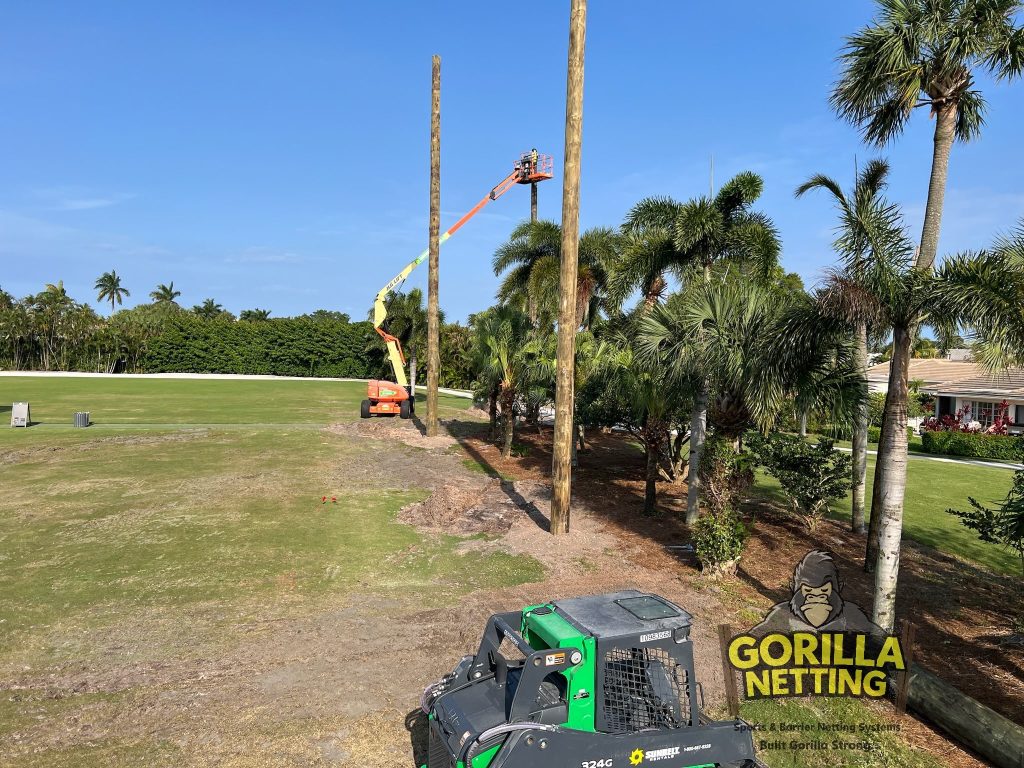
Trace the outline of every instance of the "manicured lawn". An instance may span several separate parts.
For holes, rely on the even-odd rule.
[[[1013,472],[1003,468],[941,462],[910,458],[908,462],[908,482],[905,502],[904,535],[946,553],[962,557],[1003,573],[1019,573],[1019,561],[1013,553],[1001,546],[981,541],[974,533],[962,526],[958,518],[945,512],[948,508],[969,509],[968,496],[973,496],[983,503],[995,502],[1005,497],[1012,480]],[[775,479],[759,471],[755,491],[785,504],[780,486]],[[849,519],[850,501],[848,497],[832,505],[832,516],[838,519]],[[871,495],[875,457],[868,455],[867,498]]]
[[[326,424],[355,420],[365,385],[355,383],[60,379],[0,378],[0,404],[27,398],[41,427],[0,430],[0,662],[0,764],[9,765],[86,766],[173,764],[163,740],[80,747],[53,747],[7,760],[6,735],[45,723],[67,709],[69,718],[89,707],[113,708],[129,716],[136,690],[128,683],[115,701],[103,693],[52,702],[26,697],[2,682],[78,669],[105,669],[116,663],[149,667],[184,656],[215,657],[221,647],[239,642],[238,627],[283,620],[291,611],[335,601],[353,593],[413,596],[427,606],[472,590],[537,580],[544,570],[533,558],[497,552],[456,552],[457,540],[444,536],[427,537],[394,519],[399,508],[427,494],[403,473],[380,470],[367,441],[323,428]],[[91,410],[98,425],[87,429],[64,428],[75,409]],[[399,444],[388,449],[398,464],[415,465],[418,449]],[[441,396],[446,411],[467,407],[469,400]]]
[[[32,377],[0,377],[0,415],[7,414],[11,402],[30,401],[33,421],[48,427],[55,425],[71,426],[74,411],[89,411],[96,426],[124,425],[305,424],[325,424],[357,418],[360,402],[365,396],[365,384],[306,380],[262,381]],[[465,409],[471,404],[468,399],[441,394],[442,417],[445,409]],[[418,404],[425,399],[419,389]]]

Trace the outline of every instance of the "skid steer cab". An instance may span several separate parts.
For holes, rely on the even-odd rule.
[[[488,620],[477,654],[463,658],[452,673],[425,689],[421,703],[429,724],[428,768],[681,768],[693,766],[756,766],[751,729],[744,721],[709,721],[701,711],[702,690],[695,678],[690,614],[660,596],[632,591],[555,601],[514,612],[495,614]]]

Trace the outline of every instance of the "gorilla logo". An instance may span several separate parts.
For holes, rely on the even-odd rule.
[[[759,636],[775,632],[810,631],[880,633],[880,628],[873,624],[857,605],[843,600],[838,570],[831,555],[821,551],[811,551],[798,563],[793,574],[791,599],[774,605],[763,621],[751,630],[751,634]]]

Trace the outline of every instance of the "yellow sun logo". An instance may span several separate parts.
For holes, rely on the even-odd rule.
[[[643,760],[644,756],[644,751],[638,748],[634,750],[631,754],[629,759],[631,764],[635,766],[640,765]]]

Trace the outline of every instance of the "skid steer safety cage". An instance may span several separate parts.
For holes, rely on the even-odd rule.
[[[646,648],[616,648],[605,652],[603,668],[603,686],[602,731],[610,733],[633,733],[646,729],[678,728],[690,724],[689,689],[686,669],[663,648],[650,647]]]

